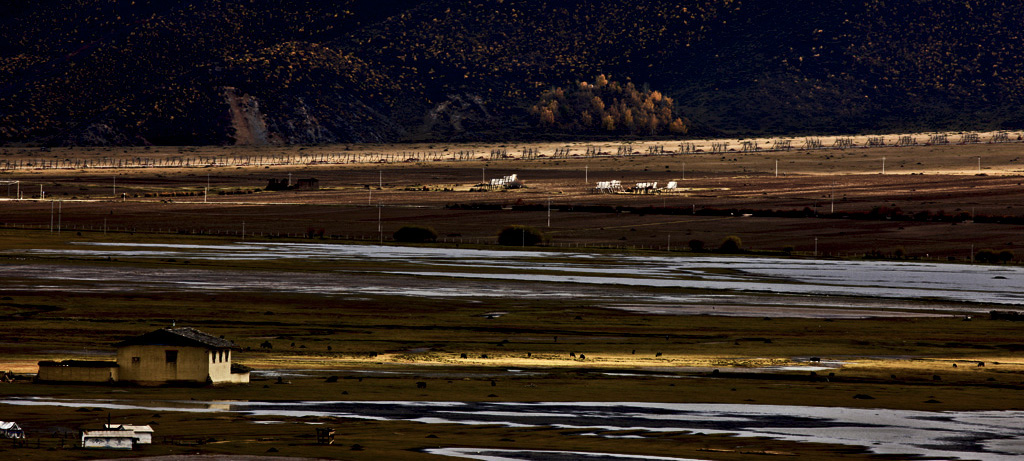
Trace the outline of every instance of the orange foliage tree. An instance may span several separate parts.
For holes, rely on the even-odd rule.
[[[674,113],[673,100],[659,92],[646,89],[638,89],[631,81],[624,84],[613,81],[602,74],[596,77],[594,83],[579,82],[568,88],[555,87],[543,92],[539,101],[530,108],[530,113],[535,116],[539,125],[548,129],[581,133],[603,133],[612,134],[655,135],[667,133],[686,134],[690,121]]]

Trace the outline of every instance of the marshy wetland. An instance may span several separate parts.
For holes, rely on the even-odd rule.
[[[202,451],[260,454],[273,447],[282,455],[349,458],[463,456],[478,459],[572,459],[577,451],[675,459],[729,459],[756,452],[826,458],[854,453],[998,460],[1021,456],[1016,394],[1023,386],[1015,322],[988,320],[987,311],[1015,305],[1024,272],[1017,267],[901,262],[664,255],[264,242],[118,242],[72,239],[47,245],[15,245],[3,251],[6,367],[30,374],[37,359],[110,358],[114,341],[141,329],[172,323],[192,325],[235,340],[241,348],[236,360],[255,368],[252,384],[241,388],[175,389],[17,383],[4,386],[4,407],[30,425],[62,426],[65,416],[142,418],[162,424],[170,413],[184,421],[208,418],[241,422],[258,440],[248,443],[214,425],[196,424],[216,442],[202,444]],[[303,439],[317,426],[361,428],[368,424],[381,428],[414,424],[440,439],[406,440],[401,452],[386,454],[357,428],[328,448]],[[178,453],[177,445],[145,447],[141,453]],[[189,439],[192,430],[180,426],[163,433]],[[624,440],[631,444],[598,450],[605,440]],[[538,441],[510,433],[548,431]],[[70,457],[92,457],[80,451],[61,452]],[[495,441],[482,434],[503,433]]]
[[[111,421],[154,425],[159,443],[132,451],[133,456],[207,454],[355,459],[602,459],[724,460],[779,457],[809,459],[1013,459],[1021,457],[1024,362],[1019,322],[991,319],[992,310],[1019,310],[1024,272],[1018,264],[971,264],[969,242],[1015,248],[1020,227],[1012,224],[869,221],[816,218],[717,217],[556,212],[546,247],[500,247],[486,241],[501,224],[520,222],[542,226],[544,211],[460,210],[444,207],[443,202],[536,202],[547,198],[577,202],[680,206],[691,201],[796,206],[805,192],[782,193],[799,182],[813,183],[818,204],[829,187],[823,157],[781,180],[743,174],[753,156],[705,170],[707,182],[722,183],[721,191],[664,196],[594,196],[571,184],[584,161],[603,174],[641,173],[666,158],[574,160],[538,165],[531,188],[516,192],[406,192],[404,183],[372,190],[391,201],[389,207],[366,206],[367,182],[388,174],[414,171],[410,165],[316,167],[308,171],[346,184],[314,193],[225,195],[172,200],[144,197],[173,187],[146,170],[118,172],[118,184],[142,195],[114,200],[94,172],[82,172],[77,201],[2,200],[4,228],[0,230],[0,366],[17,374],[16,382],[0,384],[0,409],[30,433],[26,446],[0,445],[0,451],[17,459],[110,459],[115,454],[71,448],[70,433]],[[39,360],[112,360],[113,342],[170,325],[191,326],[236,342],[235,360],[254,369],[249,386],[194,388],[43,384],[30,382]],[[939,183],[915,174],[847,177],[865,186],[836,206],[853,208],[881,203],[870,187],[886,187],[886,203],[904,180],[926,187],[966,183],[962,198],[933,189],[937,207],[1005,209],[1019,193],[1009,146],[988,146],[1007,159],[984,177],[942,170]],[[388,230],[422,220],[445,226],[442,243],[414,246],[372,243]],[[681,246],[692,237],[714,242],[726,233],[740,234],[754,251],[735,255],[689,251]],[[213,187],[238,187],[262,171],[214,169]],[[865,242],[907,250],[902,260],[855,256]],[[186,227],[226,222],[240,229],[245,233],[181,231]],[[77,181],[45,170],[31,174],[66,189]],[[316,445],[316,427],[335,428],[334,445]],[[439,165],[422,165],[432,175],[480,174]],[[779,248],[787,241],[810,242],[821,235],[817,251],[802,242],[787,258]],[[488,165],[510,171],[525,165],[510,161]],[[756,182],[767,193],[733,192]],[[327,226],[327,236],[300,235]],[[51,207],[60,226],[50,231]],[[781,153],[800,163],[807,155]]]

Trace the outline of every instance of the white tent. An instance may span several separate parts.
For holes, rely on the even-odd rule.
[[[21,438],[25,438],[25,434],[21,427],[14,422],[8,422],[0,421],[0,437],[12,439]]]

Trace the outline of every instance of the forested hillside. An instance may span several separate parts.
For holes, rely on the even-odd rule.
[[[268,0],[39,0],[0,9],[0,143],[93,144],[195,144],[361,142],[414,140],[503,139],[569,136],[659,136],[718,132],[736,134],[1015,128],[1024,126],[1023,4],[1019,2],[847,0],[777,2],[765,0],[630,0],[617,2],[497,0],[356,1]],[[567,91],[578,100],[612,90],[613,86],[588,88],[600,75],[630,94],[614,112],[552,102]],[[626,128],[625,110],[646,114],[643,127]],[[627,108],[629,98],[649,108]]]

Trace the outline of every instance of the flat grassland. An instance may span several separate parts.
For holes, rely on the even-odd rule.
[[[759,153],[691,154],[555,159],[286,166],[24,170],[0,172],[0,180],[20,181],[0,204],[0,256],[6,266],[123,271],[187,269],[222,274],[256,274],[272,282],[275,273],[341,272],[370,280],[381,267],[403,270],[401,262],[336,262],[117,258],[25,253],[33,249],[74,250],[82,243],[214,245],[239,241],[323,243],[381,242],[404,224],[436,228],[445,247],[493,248],[496,233],[507,224],[528,224],[546,232],[548,248],[686,257],[690,239],[715,247],[728,234],[742,237],[744,249],[771,254],[892,257],[968,261],[979,248],[1016,251],[1012,264],[1023,254],[1022,225],[985,219],[948,221],[934,216],[1022,217],[1023,145],[1014,143]],[[0,368],[31,374],[40,359],[107,359],[116,340],[175,323],[231,338],[241,347],[235,358],[259,371],[250,386],[187,389],[34,384],[23,379],[0,385],[0,396],[86,399],[308,401],[616,401],[803,405],[920,410],[1000,410],[1023,409],[1024,365],[1018,322],[952,316],[846,319],[656,315],[598,308],[582,300],[516,298],[513,284],[494,283],[507,297],[421,297],[404,293],[353,295],[283,292],[258,285],[249,290],[169,290],[129,284],[118,290],[100,290],[85,280],[75,291],[43,288],[39,278],[10,276],[1,284]],[[0,443],[0,452],[18,459],[89,459],[110,454],[60,447],[59,431],[96,427],[107,420],[156,424],[157,434],[180,442],[143,447],[132,455],[208,453],[356,459],[434,459],[416,450],[438,446],[549,449],[714,459],[748,459],[753,455],[791,455],[809,459],[879,459],[851,446],[677,432],[645,434],[643,438],[601,438],[549,427],[514,427],[248,415],[0,404],[5,419],[19,422],[34,438],[24,448]],[[593,193],[594,181],[679,183],[678,191],[643,195]],[[179,149],[84,150],[77,148],[46,151],[51,156],[172,157]],[[264,191],[268,179],[318,178],[318,191]],[[503,191],[477,190],[482,180],[511,174],[522,177],[527,188]],[[195,148],[191,154],[295,153],[303,148]],[[311,424],[323,423],[339,430],[335,446],[317,446]],[[826,372],[788,371],[783,367],[806,364],[811,356],[842,365]],[[811,213],[760,217],[749,211],[806,209]],[[850,217],[882,208],[901,212],[877,219]],[[42,153],[6,149],[0,160]],[[411,146],[374,146],[374,152],[413,150]],[[739,210],[733,214],[697,214],[702,209]],[[485,152],[502,146],[453,146]],[[30,199],[42,185],[46,199]],[[271,419],[282,424],[250,424]]]
[[[0,187],[0,198],[16,196],[18,188],[26,199],[43,194],[50,200],[26,200],[4,203],[3,225],[51,230],[176,233],[267,237],[313,235],[340,240],[386,241],[401,226],[413,224],[433,227],[444,240],[463,244],[492,243],[497,232],[508,224],[525,224],[544,229],[552,246],[606,246],[629,249],[684,249],[690,240],[699,240],[712,249],[728,235],[740,236],[747,249],[841,256],[880,255],[918,258],[970,260],[972,248],[1023,252],[1018,226],[998,223],[1006,217],[1021,218],[1024,168],[1021,161],[1024,144],[1002,143],[744,153],[737,152],[621,156],[421,162],[322,164],[174,168],[28,169],[0,171],[0,179],[21,182]],[[55,149],[45,152],[9,148],[0,152],[0,159],[31,161],[73,159],[250,158],[275,156],[314,159],[327,155],[398,155],[403,152],[442,152],[442,146],[396,146],[252,148]],[[631,188],[637,182],[679,183],[676,191],[642,195],[593,193],[596,182],[612,180]],[[320,191],[265,192],[269,179],[317,178]],[[527,187],[515,190],[480,191],[477,184],[516,173]],[[484,158],[494,148],[515,152],[526,146],[504,145],[447,146],[447,152],[471,151]],[[537,145],[543,155],[551,155],[557,146]],[[611,145],[598,150],[614,153]]]

